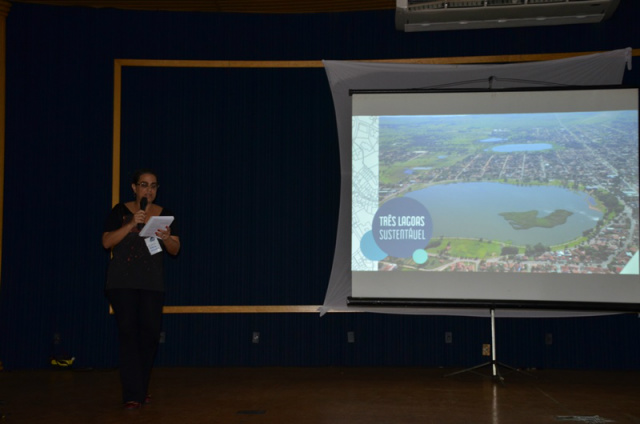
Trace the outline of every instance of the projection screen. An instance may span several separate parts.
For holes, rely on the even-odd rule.
[[[390,306],[399,305],[486,306],[635,311],[640,310],[638,191],[639,187],[638,144],[638,88],[555,89],[352,91],[352,210],[351,259],[352,293],[348,305]]]

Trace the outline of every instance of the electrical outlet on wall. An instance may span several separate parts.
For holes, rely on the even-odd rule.
[[[491,356],[491,344],[483,344],[482,347],[482,355],[485,356]]]

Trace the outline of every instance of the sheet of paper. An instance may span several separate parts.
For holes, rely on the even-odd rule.
[[[172,223],[174,219],[174,216],[152,216],[142,229],[139,234],[140,237],[156,237],[156,232],[160,229],[164,229]]]

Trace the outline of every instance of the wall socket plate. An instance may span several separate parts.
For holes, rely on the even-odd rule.
[[[482,347],[482,355],[485,356],[491,356],[491,344],[483,344]]]
[[[348,343],[355,343],[355,336],[353,331],[349,331],[348,333],[347,331],[347,339]]]

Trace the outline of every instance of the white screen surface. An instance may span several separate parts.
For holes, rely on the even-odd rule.
[[[351,252],[352,294],[353,298],[408,299],[469,299],[556,302],[640,303],[640,280],[638,273],[638,98],[637,89],[592,89],[580,90],[465,92],[416,92],[354,93],[352,97],[352,247]]]

